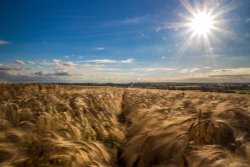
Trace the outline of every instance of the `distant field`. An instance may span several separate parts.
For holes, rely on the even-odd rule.
[[[250,90],[233,90],[234,92],[239,93],[250,93]]]
[[[0,84],[0,166],[7,167],[226,167],[249,167],[250,161],[250,96],[246,94],[224,93],[189,91],[182,91],[130,88],[98,87],[89,87],[65,85],[29,84]]]
[[[198,85],[194,85],[192,86],[174,86],[177,88],[184,88],[191,89],[196,88],[200,88],[200,86]]]

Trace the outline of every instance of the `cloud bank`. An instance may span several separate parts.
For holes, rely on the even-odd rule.
[[[161,66],[154,66],[156,67],[148,66],[138,67],[140,63],[131,58],[122,60],[104,59],[98,59],[79,61],[66,61],[58,59],[54,59],[50,61],[46,60],[39,62],[31,60],[16,60],[9,64],[0,64],[0,81],[15,82],[64,82],[73,83],[96,82],[100,83],[105,82],[156,82],[250,82],[250,67],[240,68],[223,68],[201,67],[193,67],[181,69]]]

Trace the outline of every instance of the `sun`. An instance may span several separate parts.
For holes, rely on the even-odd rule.
[[[176,32],[176,36],[179,40],[178,49],[178,57],[183,57],[181,56],[191,54],[204,55],[213,55],[216,47],[220,46],[224,46],[224,40],[233,38],[234,34],[229,28],[229,24],[231,20],[227,18],[229,12],[235,9],[236,5],[232,3],[227,4],[216,0],[179,0],[183,11],[178,12],[180,19],[178,22],[167,24],[167,28],[172,28]]]
[[[204,12],[200,12],[193,15],[195,16],[191,19],[190,26],[191,30],[197,35],[208,35],[210,33],[214,26],[214,21],[213,17],[209,14]]]

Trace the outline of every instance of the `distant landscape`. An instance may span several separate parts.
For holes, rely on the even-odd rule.
[[[83,83],[67,84],[65,83],[61,85],[73,85],[92,86],[112,86],[116,87],[133,88],[141,88],[152,89],[171,90],[194,90],[206,92],[212,92],[231,93],[246,93],[246,94],[250,93],[250,83],[119,83],[121,84],[115,83],[105,83],[101,84],[95,83]]]

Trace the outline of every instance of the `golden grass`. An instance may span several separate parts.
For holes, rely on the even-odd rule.
[[[249,155],[250,150],[249,139],[249,134],[250,102],[250,97],[233,94],[205,93],[188,91],[184,92],[180,91],[166,91],[131,89],[127,91],[125,112],[128,128],[125,143],[126,146],[123,151],[122,159],[126,167],[140,167],[155,166],[159,167],[172,166],[180,167],[189,166],[194,167],[207,166],[212,167],[237,166],[248,167],[250,162]]]
[[[120,144],[124,137],[123,128],[116,119],[121,110],[120,103],[123,91],[119,89],[113,89],[109,88],[103,89],[83,89],[79,87],[69,86],[47,85],[34,84],[30,85],[23,85],[8,84],[1,85],[0,124],[1,133],[0,140],[0,160],[1,166],[61,166],[65,167],[72,166],[112,166],[112,159],[115,159],[116,153],[116,149]]]
[[[247,167],[250,163],[250,95],[210,93],[205,93],[194,91],[168,91],[137,89],[129,89],[106,87],[91,87],[52,85],[45,84],[0,84],[0,166],[7,167],[81,167],[109,167],[113,166],[134,167],[198,167],[202,166],[209,167],[221,167],[225,166],[236,167]]]

